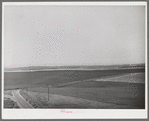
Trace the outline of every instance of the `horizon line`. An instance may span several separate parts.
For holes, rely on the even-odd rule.
[[[136,64],[108,64],[96,65],[98,64],[94,65],[48,65],[50,64],[46,65],[37,65],[23,66],[19,66],[13,67],[15,66],[11,67],[7,66],[8,67],[4,67],[4,69],[7,68],[7,69],[10,68],[17,68],[30,67],[61,67],[70,66],[68,67],[77,66],[111,66],[124,65],[145,65],[145,63],[140,63]],[[11,66],[12,66],[12,65],[11,64]]]

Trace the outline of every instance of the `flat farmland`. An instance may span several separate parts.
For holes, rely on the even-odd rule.
[[[145,72],[145,69],[118,69],[116,70],[86,70],[88,71],[82,70],[63,70],[49,71],[45,71],[27,72],[4,72],[4,88],[7,89],[19,88],[28,87],[45,86],[50,85],[48,86],[53,86],[53,87],[58,85],[71,82],[87,80],[87,79],[100,78],[108,76],[120,75],[121,74],[134,73]]]
[[[131,107],[136,106],[136,108],[144,109],[145,107],[145,84],[140,83],[136,83],[118,82],[102,82],[104,81],[99,82],[91,81],[87,81],[89,82],[84,82],[72,85],[66,87],[56,88],[51,88],[49,89],[49,93],[52,94],[60,95],[68,97],[74,97],[80,99],[85,99],[93,101],[102,102],[112,104],[127,106]],[[37,92],[41,94],[46,96],[46,99],[48,94],[48,89],[47,88],[43,88],[39,87],[37,88],[29,88],[29,91],[32,92]],[[67,106],[66,108],[68,108]]]
[[[58,106],[62,108],[64,108],[63,104],[65,104],[65,108],[70,108],[70,105],[66,105],[65,103],[67,102],[71,103],[68,100],[72,97],[74,97],[83,101],[85,104],[86,100],[95,101],[112,105],[111,107],[104,104],[98,105],[97,104],[97,108],[110,108],[108,109],[115,108],[122,108],[135,109],[133,108],[144,109],[145,107],[145,73],[140,72],[142,73],[126,74],[123,76],[117,76],[100,79],[91,79],[90,81],[86,81],[68,85],[59,87],[60,88],[49,88],[50,97],[52,97],[53,99],[50,104],[54,101],[54,103],[58,101]],[[29,88],[29,91],[33,93],[38,93],[39,99],[44,95],[44,103],[46,103],[47,102],[48,88],[42,87],[38,87],[34,88]],[[88,105],[82,104],[81,106],[85,105],[84,106],[84,107],[93,108]],[[55,95],[60,98],[55,98],[56,97],[52,95]],[[68,99],[63,101],[63,98]],[[62,96],[66,96],[62,98],[59,97]],[[86,99],[85,101],[81,99]],[[52,108],[56,106],[51,107]],[[73,107],[76,108],[76,106]],[[79,103],[77,106],[78,107]],[[112,106],[115,105],[117,106]],[[121,107],[116,107],[119,106]]]
[[[34,104],[35,108],[78,108],[82,109],[87,108],[96,109],[94,108],[105,109],[145,109],[145,69],[114,69],[112,70],[66,70],[46,71],[24,72],[5,72],[4,77],[4,84],[5,90],[12,90],[17,88],[22,89],[21,94],[25,99],[29,101],[31,105]],[[48,86],[50,86],[49,89],[49,97],[48,94]]]

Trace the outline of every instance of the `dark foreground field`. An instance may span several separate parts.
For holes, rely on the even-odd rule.
[[[9,73],[9,72],[5,73],[4,78],[5,90],[19,88],[21,89],[21,95],[35,108],[75,108],[82,109],[86,108],[95,109],[145,109],[145,69],[120,69],[118,70],[106,70],[84,71],[73,70],[67,71],[52,71],[30,72],[13,72]],[[47,83],[50,86],[49,91],[49,100],[48,97],[48,92]],[[128,75],[132,73],[132,76],[122,76],[124,75]],[[77,81],[79,83],[73,83]],[[27,89],[23,88],[27,86]],[[82,81],[87,80],[89,81]],[[64,86],[57,86],[62,85]]]
[[[76,86],[74,87],[71,85],[70,87],[54,88],[50,88],[49,92],[52,94],[59,96],[61,95],[63,96],[67,96],[64,98],[68,100],[56,99],[54,100],[50,99],[50,98],[54,96],[50,95],[49,99],[50,100],[52,100],[50,103],[51,106],[52,104],[51,108],[72,108],[72,107],[71,105],[75,103],[74,102],[66,104],[66,103],[71,97],[75,97],[78,99],[84,99],[106,103],[119,105],[123,106],[125,106],[120,108],[125,108],[127,109],[128,107],[134,109],[132,108],[144,109],[145,107],[145,86],[144,84],[132,83],[127,83],[121,82],[123,83],[117,82],[89,82],[80,84],[78,88]],[[34,98],[47,104],[48,100],[48,89],[46,88],[29,88],[29,92],[33,95],[32,93],[37,93],[35,94],[37,95],[34,94]],[[92,108],[94,107],[87,106],[86,104],[86,108]],[[103,106],[98,106],[95,108],[100,108]],[[117,107],[111,107],[113,108],[115,109]],[[73,107],[73,108],[77,107],[75,106]],[[110,107],[106,107],[106,108],[110,108]],[[58,103],[55,102],[59,101],[58,102]],[[87,86],[88,84],[88,88]]]
[[[43,86],[47,86],[47,84],[50,86],[56,86],[61,84],[70,82],[79,81],[95,78],[100,78],[108,76],[118,75],[122,74],[133,73],[145,72],[145,69],[119,69],[117,70],[96,70],[92,71],[76,70],[68,70],[46,71],[28,72],[5,72],[4,75],[4,88],[6,89],[19,88],[28,87]]]

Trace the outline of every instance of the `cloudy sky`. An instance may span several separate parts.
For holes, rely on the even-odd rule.
[[[52,65],[90,65],[117,64],[130,64],[145,63],[145,9],[146,8],[137,6],[118,6],[106,6],[108,7],[100,6],[52,6],[48,5],[44,6],[11,6],[7,5],[4,9],[4,66],[7,67],[21,66]]]

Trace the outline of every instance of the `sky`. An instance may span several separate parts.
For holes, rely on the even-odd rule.
[[[28,6],[22,6],[8,5],[4,7],[4,66],[9,68],[10,67],[33,66],[37,66],[41,65],[45,66],[60,65],[58,66],[67,65],[102,65],[125,64],[134,64],[145,63],[145,8],[142,6],[56,6],[48,5],[44,6],[40,5]]]

